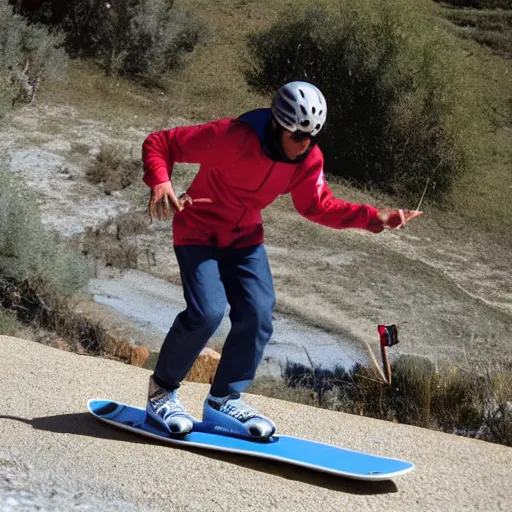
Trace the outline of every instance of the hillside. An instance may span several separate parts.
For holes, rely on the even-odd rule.
[[[50,89],[41,89],[40,100],[75,105],[84,117],[104,120],[121,131],[133,126],[148,131],[168,127],[170,119],[180,118],[195,122],[201,122],[218,117],[236,116],[247,110],[268,104],[269,97],[261,95],[248,87],[242,72],[253,65],[247,46],[247,35],[267,28],[277,21],[290,4],[285,0],[246,0],[234,2],[227,0],[179,0],[172,3],[203,23],[204,42],[186,56],[184,68],[173,71],[164,84],[165,90],[150,90],[138,87],[126,79],[104,76],[92,62],[72,61],[69,66],[69,82]],[[493,50],[492,42],[507,41],[508,13],[499,9],[495,11],[478,11],[471,9],[454,9],[442,3],[435,10],[449,32],[458,34],[458,43],[464,56],[466,78],[481,95],[480,102],[492,113],[488,124],[483,124],[477,141],[480,154],[477,168],[457,185],[448,207],[464,217],[466,223],[478,229],[497,231],[499,236],[509,233],[512,225],[512,207],[507,199],[512,185],[509,169],[512,158],[512,64],[507,54]],[[294,2],[298,14],[308,7],[326,4],[336,9],[336,2],[323,1],[312,4],[301,0]],[[480,27],[475,20],[483,20],[481,33]]]
[[[429,356],[437,362],[450,361],[473,368],[480,363],[496,362],[511,356],[510,331],[512,320],[508,274],[512,256],[506,249],[509,240],[465,226],[463,217],[427,209],[425,215],[405,230],[374,235],[358,230],[334,231],[308,222],[295,212],[288,197],[284,197],[264,211],[266,239],[277,295],[277,311],[297,316],[305,322],[335,333],[343,340],[363,348],[376,341],[376,324],[397,323],[401,328],[402,342],[395,351]],[[9,170],[37,191],[44,222],[65,237],[71,237],[98,259],[96,266],[103,266],[111,260],[122,268],[134,268],[180,285],[178,268],[172,252],[169,223],[149,223],[145,213],[147,190],[140,180],[123,190],[108,195],[87,180],[86,172],[103,145],[114,145],[135,153],[146,132],[135,126],[120,132],[118,125],[85,116],[78,107],[42,102],[20,110],[11,120],[11,128],[0,133],[0,139],[9,156]],[[390,198],[379,198],[342,185],[332,184],[335,194],[347,200],[380,205],[397,204]],[[178,190],[184,190],[194,176],[195,166],[180,165],[172,177]],[[169,126],[184,122],[179,119],[169,119]],[[121,225],[119,234],[112,228]]]

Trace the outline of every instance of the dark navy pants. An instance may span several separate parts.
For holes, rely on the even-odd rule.
[[[225,341],[220,362],[210,392],[213,396],[220,397],[244,392],[253,380],[265,347],[272,334],[272,314],[275,302],[275,297],[271,274],[265,249],[263,244],[249,247],[234,249],[220,249],[203,246],[174,246],[175,252],[179,264],[187,309],[178,314],[162,346],[154,373],[154,379],[160,386],[169,389],[176,389],[188,372],[198,355],[220,324],[229,302],[231,329]]]

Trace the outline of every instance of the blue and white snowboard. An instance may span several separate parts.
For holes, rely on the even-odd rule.
[[[198,423],[195,429],[185,436],[178,437],[171,435],[153,423],[147,423],[145,409],[107,400],[91,399],[88,403],[89,412],[99,419],[115,426],[138,434],[185,447],[190,446],[207,449],[241,454],[288,463],[331,474],[354,479],[373,481],[387,480],[407,473],[415,467],[412,463],[373,455],[294,437],[275,435],[266,442],[260,442],[201,431],[202,423]]]

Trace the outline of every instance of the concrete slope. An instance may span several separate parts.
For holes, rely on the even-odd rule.
[[[510,493],[512,486],[512,449],[501,446],[407,426],[322,410],[258,396],[250,397],[249,402],[277,421],[280,434],[295,435],[377,454],[410,460],[417,465],[413,472],[393,481],[370,483],[348,480],[285,465],[241,456],[174,448],[119,431],[94,419],[86,411],[87,400],[92,397],[108,398],[143,406],[150,372],[112,361],[64,352],[24,340],[0,336],[0,510],[76,510],[242,511],[257,510],[310,511],[314,510],[401,511],[511,510]],[[207,386],[188,383],[182,387],[181,396],[193,414],[199,416]]]

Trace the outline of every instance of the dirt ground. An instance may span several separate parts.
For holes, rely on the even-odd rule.
[[[204,512],[240,511],[309,512],[313,510],[336,510],[420,512],[510,511],[510,468],[512,464],[512,449],[499,445],[416,427],[368,418],[255,395],[250,396],[251,404],[276,421],[279,435],[291,435],[369,453],[413,462],[416,468],[409,474],[382,482],[355,481],[274,461],[266,461],[238,454],[225,454],[191,447],[187,449],[174,448],[165,443],[146,439],[99,422],[87,412],[87,399],[92,398],[109,398],[143,407],[147,391],[148,370],[93,357],[76,355],[19,339],[0,336],[0,361],[7,361],[0,384],[0,511],[162,511]],[[192,414],[199,417],[209,385],[186,382],[180,394]]]
[[[406,229],[376,235],[359,230],[337,231],[310,223],[295,212],[288,197],[282,197],[264,212],[266,243],[276,286],[278,312],[293,314],[310,324],[342,335],[364,345],[368,342],[375,346],[378,340],[377,327],[379,323],[399,325],[400,343],[393,352],[424,355],[438,362],[447,361],[473,368],[478,364],[496,362],[512,357],[511,329],[512,317],[511,240],[478,230],[462,218],[426,209],[424,216],[411,222]],[[65,236],[80,239],[87,227],[101,227],[105,222],[136,214],[143,218],[148,191],[141,182],[109,195],[86,181],[85,172],[104,143],[120,145],[134,158],[139,158],[141,144],[149,130],[126,127],[123,131],[93,119],[83,119],[73,107],[40,104],[28,106],[16,112],[0,134],[1,157],[12,173],[24,179],[38,193],[44,221]],[[138,269],[179,284],[178,269],[174,259],[169,223],[148,223],[146,218],[143,233],[127,235],[120,241],[100,228],[101,236],[136,248],[136,260]],[[417,205],[391,204],[342,185],[332,184],[336,196],[350,201],[413,208]],[[177,192],[184,191],[194,175],[195,166],[179,165],[173,177]]]

